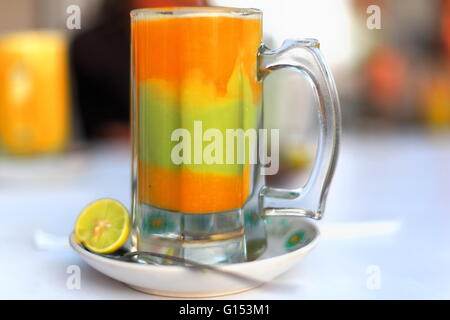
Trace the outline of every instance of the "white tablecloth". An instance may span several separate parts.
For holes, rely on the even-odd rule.
[[[450,136],[434,137],[422,134],[362,135],[352,134],[344,137],[338,169],[329,197],[325,219],[317,223],[323,232],[323,237],[318,247],[293,269],[276,280],[282,286],[269,284],[245,293],[226,297],[233,299],[341,299],[450,298],[450,172]],[[48,299],[162,299],[137,292],[99,273],[88,266],[66,245],[57,245],[58,239],[65,240],[71,231],[76,217],[84,205],[97,198],[108,197],[117,199],[130,206],[130,172],[128,146],[98,145],[86,150],[75,151],[65,156],[27,161],[0,161],[0,298]],[[71,264],[81,267],[81,286],[80,290],[67,288],[68,268]],[[56,242],[45,250],[45,243],[38,249],[35,242],[42,235],[56,236]]]

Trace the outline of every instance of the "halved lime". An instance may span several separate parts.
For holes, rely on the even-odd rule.
[[[75,235],[77,240],[85,245],[91,251],[104,254],[111,253],[119,249],[127,240],[130,230],[130,220],[128,211],[124,205],[118,201],[111,199],[101,199],[93,202],[83,209],[76,222],[75,229]]]

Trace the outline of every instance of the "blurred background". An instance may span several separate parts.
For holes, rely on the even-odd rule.
[[[439,228],[448,228],[450,172],[450,0],[277,0],[0,0],[0,201],[5,209],[0,216],[21,215],[30,211],[40,211],[40,220],[34,215],[27,229],[30,235],[40,228],[60,235],[69,234],[74,219],[83,206],[94,199],[107,196],[130,204],[129,121],[129,10],[141,7],[210,5],[260,8],[264,13],[264,39],[268,47],[277,48],[285,38],[318,38],[321,43],[321,49],[334,75],[340,96],[343,119],[343,137],[341,155],[335,181],[330,192],[328,220],[333,221],[359,221],[382,217],[410,221],[432,208],[435,220],[427,230],[439,234]],[[293,71],[283,71],[270,76],[265,84],[266,127],[281,128],[281,171],[276,177],[269,177],[269,183],[276,186],[299,185],[299,179],[305,179],[314,157],[317,138],[317,119],[313,92],[304,78]],[[51,223],[63,211],[72,217],[57,226]],[[9,228],[6,224],[0,236],[8,240]],[[438,258],[435,263],[449,262],[447,256]],[[448,220],[437,220],[444,212]],[[410,228],[410,232],[416,232],[418,225]],[[75,18],[79,7],[80,19]]]
[[[227,1],[187,0],[22,0],[12,1],[0,0],[0,124],[0,142],[2,154],[29,156],[57,152],[99,140],[127,140],[129,135],[129,13],[132,8],[171,5],[223,5],[241,7],[258,7],[264,11],[265,43],[275,49],[287,38],[311,37],[320,39],[323,52],[334,74],[340,95],[345,128],[359,131],[413,129],[429,131],[446,131],[450,125],[450,1],[442,0],[425,1],[410,0],[405,8],[405,1],[347,0],[295,1],[235,0]],[[265,98],[268,126],[281,128],[284,166],[304,166],[314,153],[315,112],[312,108],[314,98],[307,82],[292,71],[284,71],[267,80]],[[370,5],[379,7],[380,15],[375,17]]]

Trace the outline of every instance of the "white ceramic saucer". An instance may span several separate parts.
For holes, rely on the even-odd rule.
[[[85,262],[98,271],[135,289],[150,294],[174,297],[210,297],[236,293],[248,290],[269,282],[289,269],[299,261],[318,244],[319,232],[314,224],[303,218],[286,218],[271,218],[267,221],[268,243],[265,253],[256,261],[216,266],[220,271],[194,269],[177,266],[164,266],[140,264],[132,262],[126,262],[100,256],[89,252],[76,242],[72,233],[70,243],[72,247],[82,258]],[[247,280],[240,279],[244,276]]]

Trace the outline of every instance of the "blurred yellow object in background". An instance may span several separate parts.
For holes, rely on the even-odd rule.
[[[424,106],[425,104],[425,118],[426,122],[430,128],[435,129],[450,128],[450,81],[443,77],[440,78],[434,79],[432,86],[429,87],[425,93]]]
[[[69,134],[69,99],[67,42],[63,34],[51,31],[31,31],[5,35],[0,38],[0,148],[2,153],[17,155],[31,155],[61,151],[66,145]]]

